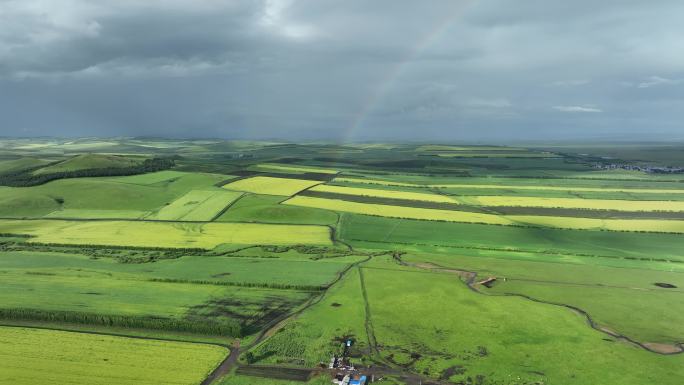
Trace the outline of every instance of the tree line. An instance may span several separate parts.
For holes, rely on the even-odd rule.
[[[179,319],[143,316],[117,315],[110,315],[71,311],[48,311],[33,309],[9,308],[11,309],[0,309],[0,319],[13,320],[24,320],[50,322],[70,323],[116,327],[160,330],[197,333],[202,334],[242,337],[242,327],[239,322],[233,319],[209,319],[205,318],[195,319]]]
[[[44,174],[34,174],[35,171],[43,167],[27,169],[17,172],[4,174],[0,175],[0,185],[14,187],[26,187],[40,185],[58,179],[88,177],[123,176],[140,174],[154,172],[169,169],[175,165],[174,160],[169,158],[151,158],[143,161],[142,163],[128,167],[109,167],[56,172]]]

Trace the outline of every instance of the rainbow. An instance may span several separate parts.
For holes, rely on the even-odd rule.
[[[466,8],[474,2],[473,0],[455,2],[450,12],[446,13],[445,17],[440,20],[433,29],[419,40],[406,55],[404,59],[400,61],[389,71],[380,80],[368,95],[360,110],[353,117],[346,133],[344,142],[349,142],[353,140],[358,132],[362,129],[365,121],[369,115],[373,112],[376,107],[386,96],[408,67],[409,68],[424,51],[447,32],[452,25],[465,13]]]

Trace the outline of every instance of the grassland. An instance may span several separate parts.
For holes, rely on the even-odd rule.
[[[275,195],[291,196],[303,190],[322,183],[318,181],[300,179],[280,178],[259,176],[249,178],[236,181],[223,186],[224,188],[235,191],[241,191],[254,193],[258,194]]]
[[[540,253],[548,258],[558,254],[565,255],[570,259],[574,256],[603,257],[608,261],[618,258],[637,261],[641,260],[684,261],[684,238],[678,234],[632,233],[570,230],[547,228],[527,228],[508,226],[493,227],[486,225],[406,220],[360,215],[344,214],[339,238],[363,248],[357,241],[370,242],[381,248],[399,247],[405,250],[415,245],[447,250],[452,247],[472,253],[491,250],[495,254],[508,251],[533,252]]]
[[[455,382],[482,376],[482,382],[534,383],[554,381],[560,383],[606,383],[639,384],[652,382],[655,372],[662,384],[677,384],[684,374],[681,356],[664,357],[623,344],[587,327],[580,316],[567,309],[534,303],[521,298],[488,297],[469,291],[452,273],[395,272],[388,269],[363,269],[373,328],[380,348],[379,353],[384,359],[436,378],[445,375]],[[447,371],[456,366],[458,371]],[[624,362],[634,363],[625,367]]]
[[[436,156],[447,158],[556,158],[560,156],[550,153],[519,152],[505,152],[501,151],[483,152],[457,152],[437,153]]]
[[[587,311],[598,326],[629,337],[640,342],[665,344],[672,346],[679,341],[684,333],[684,317],[677,307],[671,307],[666,304],[677,302],[682,290],[657,287],[656,282],[670,283],[678,287],[684,287],[684,267],[674,270],[672,264],[638,263],[628,260],[601,261],[591,257],[578,257],[570,258],[545,254],[526,254],[501,252],[476,256],[463,250],[448,253],[436,251],[410,253],[401,257],[405,262],[438,270],[447,268],[477,272],[480,279],[493,276],[499,278],[492,288],[479,285],[479,290],[485,294],[498,295],[521,294],[541,301],[572,306]]]
[[[285,198],[279,196],[251,194],[247,193],[234,204],[222,215],[216,221],[243,222],[284,223],[326,225],[334,225],[337,221],[337,214],[331,211],[321,209],[298,207],[294,207],[280,204]]]
[[[162,384],[192,385],[199,383],[219,362],[228,353],[226,348],[216,346],[167,341],[149,340],[35,329],[0,327],[0,384],[24,385],[44,383],[67,384],[117,385]]]
[[[170,171],[163,171],[158,173],[121,177],[63,179],[32,187],[0,187],[0,216],[19,218],[38,218],[59,210],[113,210],[150,212],[160,209],[193,189],[209,188],[226,178],[220,175],[199,173],[195,174]],[[92,212],[80,211],[88,218],[93,218]],[[59,217],[59,212],[52,215]]]
[[[50,161],[27,157],[25,158],[21,158],[9,160],[4,160],[0,161],[0,174],[7,173],[16,172],[27,169],[32,168],[38,167],[47,163]]]
[[[314,244],[323,245],[330,244],[330,230],[325,226],[281,225],[237,223],[188,223],[176,222],[170,223],[130,221],[101,221],[35,220],[28,221],[14,220],[1,220],[0,225],[0,233],[19,234],[32,236],[31,242],[50,244],[95,245],[146,247],[191,248],[211,249],[221,244],[262,244],[277,245],[300,244]]]
[[[251,360],[260,364],[269,363],[296,365],[312,367],[321,362],[326,362],[333,354],[340,355],[342,344],[346,338],[353,338],[356,342],[354,349],[357,353],[368,350],[368,339],[364,325],[365,315],[362,290],[360,285],[358,269],[355,268],[337,285],[328,291],[321,301],[286,325],[272,337],[252,350]]]
[[[210,221],[217,216],[230,204],[240,197],[242,193],[223,190],[191,190],[191,191],[146,218],[152,219],[184,221]]]
[[[322,168],[307,166],[293,166],[273,164],[260,164],[255,167],[262,169],[278,171],[283,171],[289,173],[311,173],[332,174],[336,174],[338,171],[331,169]]]
[[[107,168],[122,168],[129,167],[140,164],[145,158],[134,158],[115,155],[87,154],[82,155],[78,155],[53,165],[47,166],[34,171],[35,175],[56,173],[90,169]]]

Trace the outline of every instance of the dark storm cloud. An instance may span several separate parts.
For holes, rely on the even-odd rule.
[[[104,3],[82,0],[0,0],[0,135],[161,135],[195,137],[316,139],[349,139],[488,140],[611,137],[642,139],[655,132],[662,138],[681,137],[684,99],[684,31],[680,27],[684,4],[678,1],[532,1],[476,0],[416,2],[402,1],[238,1],[122,0]]]

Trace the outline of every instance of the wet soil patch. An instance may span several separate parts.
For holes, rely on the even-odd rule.
[[[262,366],[251,365],[247,366],[241,366],[236,370],[236,374],[248,376],[252,376],[266,378],[270,378],[294,381],[308,381],[312,376],[313,372],[311,369],[279,367],[275,366],[270,367],[268,366]]]
[[[449,380],[449,378],[455,375],[461,375],[465,373],[466,369],[459,365],[454,365],[442,371],[440,375],[440,380]]]

